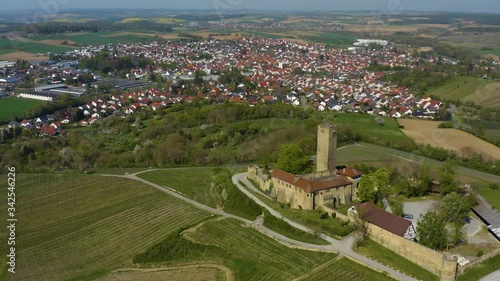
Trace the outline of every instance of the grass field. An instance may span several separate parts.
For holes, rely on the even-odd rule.
[[[407,144],[413,144],[413,141],[402,132],[397,122],[392,118],[384,118],[384,126],[381,126],[376,123],[374,116],[366,114],[352,113],[338,113],[335,118],[331,115],[327,115],[327,120],[330,120],[339,125],[351,127],[353,131],[358,133],[365,138],[375,143],[396,145],[403,146]]]
[[[6,98],[0,99],[0,123],[6,123],[14,120],[14,115],[21,119],[25,111],[36,107],[44,104],[47,102],[38,100],[17,98],[13,97]]]
[[[17,271],[15,275],[9,275],[4,280],[90,280],[119,268],[132,266],[132,257],[149,246],[160,241],[168,234],[180,228],[195,224],[206,218],[208,214],[143,184],[128,180],[94,175],[67,174],[51,175],[18,175],[16,179],[16,217],[19,221],[16,230]],[[7,190],[7,176],[1,176],[0,188]],[[0,248],[1,253],[7,253],[5,242]],[[6,203],[6,191],[0,195],[0,199]],[[0,235],[6,237],[8,229],[2,228]],[[5,221],[6,213],[2,212],[1,219]],[[6,261],[3,257],[2,264]]]
[[[431,281],[432,280],[439,280],[438,276],[437,276],[415,264],[410,261],[391,251],[377,243],[371,240],[365,240],[362,245],[356,249],[358,252],[370,258],[378,261],[384,264],[399,270],[406,274],[410,276],[414,276],[421,280]]]
[[[496,209],[500,209],[500,190],[488,189],[479,189],[478,192],[493,205]]]
[[[184,168],[179,169],[163,170],[149,172],[141,174],[139,174],[139,177],[154,183],[172,188],[188,197],[205,205],[215,208],[216,204],[212,198],[210,191],[210,186],[212,181],[213,173],[210,168]]]
[[[474,281],[478,280],[486,275],[499,269],[500,267],[500,255],[498,255],[482,263],[478,266],[468,271],[463,274],[458,276],[457,280],[460,281]]]
[[[472,153],[480,154],[486,159],[496,160],[500,159],[500,148],[492,144],[480,139],[469,133],[456,129],[447,128],[447,129],[438,128],[438,125],[442,122],[435,121],[402,119],[398,122],[405,126],[404,133],[415,140],[417,143],[428,144],[435,147],[440,147],[456,151],[460,155],[467,157]]]
[[[301,38],[307,41],[313,42],[316,43],[320,43],[334,45],[350,45],[357,40],[356,39],[356,38],[352,36],[335,33],[328,32],[324,32],[313,36],[302,36]]]
[[[455,77],[444,85],[436,88],[426,94],[438,96],[444,99],[455,100],[470,101],[488,107],[500,108],[500,95],[498,95],[500,88],[500,82],[478,78],[462,76]]]
[[[144,34],[145,35],[129,34],[123,34],[108,32],[99,32],[95,33],[91,33],[74,35],[68,36],[68,39],[83,45],[103,45],[113,43],[136,43],[143,42],[149,40],[154,40],[153,36]]]

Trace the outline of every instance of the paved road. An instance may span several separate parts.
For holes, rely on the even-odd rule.
[[[496,281],[500,280],[500,270],[498,270],[485,276],[478,280],[481,281]]]
[[[397,280],[413,281],[417,281],[417,279],[412,278],[384,265],[374,261],[359,254],[352,249],[355,239],[354,235],[350,235],[342,240],[335,239],[324,234],[320,234],[320,237],[331,243],[330,245],[321,245],[311,244],[295,240],[275,232],[267,228],[262,225],[262,218],[258,218],[256,221],[251,221],[205,205],[184,196],[176,192],[172,188],[161,186],[138,177],[137,174],[152,171],[150,170],[127,175],[104,175],[102,176],[120,177],[138,181],[151,186],[161,191],[186,202],[198,208],[223,217],[228,218],[236,219],[243,222],[284,245],[293,248],[326,252],[338,253],[340,257],[345,256],[355,259],[366,266],[378,271],[384,271]],[[233,176],[232,180],[239,189],[261,206],[269,211],[272,215],[283,219],[293,226],[306,232],[313,234],[315,232],[307,227],[285,218],[278,212],[268,206],[244,187],[240,185],[238,181],[242,182],[249,187],[253,185],[247,180],[246,173],[242,173]]]

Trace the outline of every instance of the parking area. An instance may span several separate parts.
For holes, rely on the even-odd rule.
[[[403,207],[403,211],[405,214],[409,214],[413,216],[413,219],[409,219],[413,224],[416,228],[418,221],[422,215],[423,215],[429,210],[433,208],[437,205],[438,201],[434,200],[420,200],[422,201],[412,202],[405,202]]]

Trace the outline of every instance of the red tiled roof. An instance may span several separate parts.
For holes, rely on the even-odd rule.
[[[321,190],[338,187],[345,186],[352,184],[350,180],[343,176],[334,176],[317,179],[311,179],[313,180],[306,179],[284,171],[279,169],[274,169],[271,176],[303,189],[306,193],[307,192],[311,193],[315,191]]]
[[[367,221],[379,227],[399,236],[404,237],[405,234],[408,228],[412,223],[410,221],[381,209],[377,208],[373,203],[360,203],[355,205],[356,211],[363,216],[364,216]]]
[[[362,175],[362,172],[359,171],[353,168],[353,167],[348,166],[343,169],[338,170],[337,173],[339,175],[350,177],[353,178]]]

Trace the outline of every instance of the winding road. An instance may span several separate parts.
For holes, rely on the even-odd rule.
[[[303,242],[292,239],[273,231],[267,228],[262,225],[262,218],[252,221],[230,214],[218,209],[212,208],[203,204],[186,197],[180,194],[173,189],[150,182],[137,176],[139,174],[152,171],[150,170],[127,175],[102,175],[104,176],[125,178],[141,182],[188,203],[198,208],[213,214],[228,218],[236,219],[243,222],[269,237],[288,247],[299,249],[325,252],[338,253],[340,258],[345,256],[374,270],[381,272],[386,272],[388,275],[397,280],[417,281],[417,279],[413,278],[359,254],[352,249],[355,239],[354,235],[350,235],[342,240],[338,240],[324,234],[320,234],[320,237],[329,242],[331,245],[316,245]],[[309,233],[314,234],[314,231],[307,227],[286,218],[278,212],[268,206],[238,182],[241,182],[249,187],[254,186],[247,180],[246,173],[233,175],[232,181],[241,191],[261,206],[266,209],[274,216],[284,220],[295,227]]]

